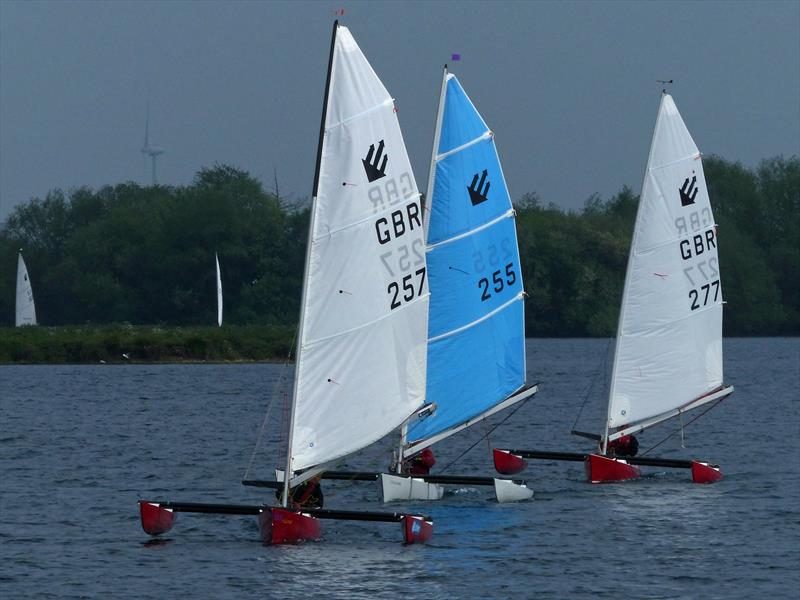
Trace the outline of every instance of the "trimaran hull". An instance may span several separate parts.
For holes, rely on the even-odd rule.
[[[389,208],[367,219],[352,219],[370,204],[366,191],[352,183],[356,191],[342,190],[341,177],[379,182],[371,189],[379,189],[382,178],[396,175],[412,191],[416,190],[392,102],[347,29],[334,22],[315,179],[296,359],[295,388],[290,416],[286,472],[295,478],[286,477],[283,484],[268,486],[283,490],[283,506],[216,504],[139,500],[143,531],[153,536],[165,534],[174,526],[176,512],[257,516],[263,543],[278,544],[320,539],[321,531],[320,519],[350,520],[400,523],[405,544],[424,542],[432,536],[433,524],[430,517],[415,514],[317,509],[288,506],[292,488],[318,466],[361,449],[381,436],[378,428],[401,422],[420,406],[424,379],[424,357],[427,303],[424,267],[417,270],[416,298],[403,295],[397,307],[391,297],[393,281],[388,290],[376,277],[352,276],[348,284],[323,280],[328,268],[316,276],[315,299],[332,297],[347,307],[327,321],[313,318],[316,313],[331,314],[306,297],[311,286],[309,272],[312,252],[322,252],[312,244],[314,233],[324,241],[337,240],[339,253],[323,252],[328,259],[347,257],[357,250],[373,272],[380,261],[380,253],[400,243],[396,239],[406,233],[402,241],[422,241],[418,193],[408,195],[407,222],[398,226],[399,210],[391,214],[394,236],[388,236]],[[361,126],[361,136],[378,132],[382,138],[373,143],[367,159],[352,160],[362,149],[351,142],[355,129],[347,115],[364,103],[379,103],[368,112],[371,122]],[[317,351],[332,339],[342,339],[352,334],[365,340],[351,349],[351,360],[333,365],[324,362],[338,353]],[[383,372],[369,371],[369,384],[363,384],[364,370],[356,350],[362,351],[369,347],[368,361],[377,361]],[[408,363],[403,386],[398,382],[400,370],[377,359],[391,357],[396,354]],[[338,235],[321,234],[315,228],[316,213],[325,213],[322,229],[338,222]],[[360,415],[349,429],[324,423],[352,413]],[[336,58],[341,65],[343,85],[334,94],[331,73]],[[329,412],[321,410],[318,390],[307,391],[322,380]],[[395,390],[376,403],[368,385]],[[310,373],[335,370],[341,381],[304,374],[301,365]],[[341,336],[330,333],[348,319],[352,327]],[[314,407],[299,414],[300,398]],[[374,219],[378,238],[363,224]],[[328,294],[325,284],[337,285],[338,294]],[[345,438],[334,440],[331,431],[348,434]],[[309,382],[301,395],[299,382],[305,377]],[[329,166],[322,170],[322,155],[328,156]],[[390,150],[379,162],[386,142]],[[340,139],[340,145],[329,141],[326,149],[325,140]],[[387,170],[388,153],[393,157]],[[382,301],[369,302],[374,295]],[[347,197],[330,199],[348,192]],[[313,437],[308,442],[300,434]],[[377,156],[371,161],[377,143]],[[418,313],[424,318],[410,319]],[[330,105],[335,108],[326,116]],[[414,234],[414,219],[418,226]]]
[[[139,500],[141,523],[145,532],[153,536],[162,535],[170,531],[175,522],[177,512],[237,515],[251,515],[257,517],[262,542],[269,545],[318,540],[321,536],[320,519],[350,520],[400,523],[405,544],[424,543],[432,536],[433,526],[430,517],[386,512],[340,511],[317,509],[295,510],[278,507],[254,505],[238,505],[168,502]]]
[[[694,418],[699,418],[733,392],[733,387],[724,385],[722,354],[722,294],[716,230],[699,152],[671,97],[664,92],[660,103],[632,238],[622,297],[604,432],[600,435],[571,432],[599,442],[599,454],[582,454],[519,450],[494,451],[497,471],[511,475],[525,468],[524,458],[585,462],[588,481],[594,483],[624,481],[641,477],[640,465],[691,469],[693,482],[708,483],[722,478],[719,468],[706,462],[637,457],[638,444],[633,435],[707,404],[711,406]]]
[[[537,450],[504,449],[494,448],[493,455],[495,470],[504,475],[516,475],[527,468],[526,459],[584,462],[588,483],[605,483],[625,481],[641,477],[639,466],[674,468],[690,470],[693,483],[711,483],[721,480],[723,476],[720,467],[707,461],[695,460],[683,460],[643,457],[618,457],[592,453],[553,452]],[[713,392],[689,404],[687,410],[715,401],[719,402],[733,393],[733,387],[729,386]],[[637,433],[645,429],[646,423],[634,430],[630,433]]]

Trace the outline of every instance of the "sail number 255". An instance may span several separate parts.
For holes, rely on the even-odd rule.
[[[491,281],[485,277],[480,279],[478,283],[478,287],[481,291],[481,300],[485,301],[490,299],[492,295],[491,290],[495,293],[501,293],[506,286],[512,286],[516,281],[516,274],[513,268],[513,263],[507,263],[504,274],[501,270],[493,271]]]
[[[422,295],[424,287],[426,268],[416,269],[415,273],[406,275],[402,278],[401,282],[395,281],[390,282],[387,287],[387,291],[391,298],[391,302],[390,306],[392,310],[400,307],[403,302],[409,302],[415,298]],[[401,285],[402,287],[402,295],[401,292]]]

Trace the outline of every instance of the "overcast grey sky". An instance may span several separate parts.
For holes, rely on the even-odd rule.
[[[800,5],[797,1],[721,2],[185,2],[24,2],[0,0],[0,219],[16,204],[53,189],[150,180],[141,153],[148,92],[151,105],[151,141],[167,150],[159,159],[159,181],[174,186],[188,183],[199,168],[219,162],[244,168],[269,187],[276,167],[282,196],[307,197],[311,188],[333,11],[344,7],[342,18],[396,101],[400,121],[420,189],[426,182],[442,65],[456,52],[463,58],[451,67],[494,132],[512,198],[536,190],[544,201],[575,209],[594,191],[608,197],[626,183],[639,191],[659,99],[658,79],[676,79],[671,91],[700,150],[753,166],[766,156],[800,154]]]

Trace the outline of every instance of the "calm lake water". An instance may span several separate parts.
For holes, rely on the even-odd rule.
[[[388,510],[421,510],[434,516],[436,532],[429,545],[404,547],[398,524],[323,522],[323,541],[273,547],[260,545],[255,518],[181,514],[164,542],[152,544],[140,527],[136,499],[250,503],[270,502],[270,492],[239,485],[271,399],[282,371],[281,365],[164,365],[2,366],[0,372],[0,595],[4,598],[486,598],[556,598],[594,596],[605,598],[797,598],[800,581],[800,339],[726,339],[725,344],[726,381],[736,386],[736,393],[685,431],[667,440],[653,456],[709,459],[722,464],[725,480],[713,485],[692,485],[687,471],[645,468],[649,476],[630,483],[593,486],[584,482],[582,464],[534,462],[524,474],[536,494],[530,502],[502,505],[488,501],[488,489],[460,489],[436,503],[390,504]],[[611,347],[607,340],[528,340],[529,381],[540,381],[540,393],[491,434],[491,445],[580,452],[591,447],[568,433],[586,398],[578,429],[598,431],[605,415],[604,376],[597,376]],[[382,510],[377,483],[325,482],[326,507]],[[251,476],[266,477],[282,459],[276,449],[283,409],[278,401],[269,414]],[[445,472],[452,474],[493,474],[488,445],[484,440]],[[439,467],[443,467],[481,437],[489,427],[479,425],[435,447]],[[385,440],[361,453],[346,466],[361,469],[384,468],[394,440]],[[675,422],[639,436],[645,449],[675,430]]]

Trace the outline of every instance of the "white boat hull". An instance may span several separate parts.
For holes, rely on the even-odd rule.
[[[382,473],[380,477],[384,502],[411,500],[437,500],[441,499],[444,493],[444,487],[438,484],[427,483],[423,479]]]
[[[500,503],[513,502],[527,500],[533,497],[534,492],[524,484],[518,484],[512,481],[504,479],[500,479],[494,478],[494,487],[497,500]]]

